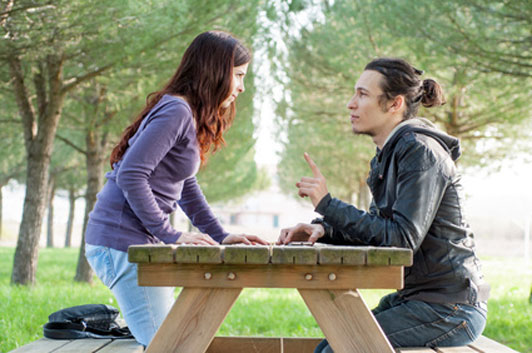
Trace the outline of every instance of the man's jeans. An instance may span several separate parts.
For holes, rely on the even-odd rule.
[[[401,299],[395,292],[382,298],[378,306],[372,311],[387,337],[393,347],[428,347],[461,346],[471,343],[481,335],[486,323],[487,310],[483,307],[460,304],[440,304],[428,303],[421,301]],[[333,351],[325,339],[315,348],[315,353],[332,353]]]
[[[169,311],[174,301],[174,287],[142,287],[137,285],[137,265],[128,262],[127,253],[107,247],[85,244],[85,254],[90,265],[100,279],[113,293],[116,298],[122,314],[130,330],[137,341],[142,345],[147,346]]]

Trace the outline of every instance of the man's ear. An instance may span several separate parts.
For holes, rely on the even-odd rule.
[[[397,95],[399,96],[395,97],[391,104],[389,108],[389,111],[393,113],[401,111],[405,106],[405,99],[403,95]]]

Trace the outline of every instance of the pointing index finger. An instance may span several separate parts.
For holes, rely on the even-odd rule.
[[[304,154],[304,157],[311,169],[313,173],[314,177],[321,177],[322,175],[318,167],[308,154],[306,151]]]

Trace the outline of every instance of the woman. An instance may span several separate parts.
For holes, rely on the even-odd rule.
[[[231,124],[235,115],[235,99],[245,90],[243,81],[251,58],[250,52],[235,38],[225,32],[211,31],[198,35],[187,49],[175,74],[163,89],[148,96],[146,106],[131,125],[125,130],[120,141],[112,152],[110,161],[113,170],[106,175],[107,181],[90,216],[86,232],[86,258],[103,283],[111,289],[131,331],[138,342],[147,346],[168,312],[173,302],[173,288],[151,287],[141,287],[137,285],[137,267],[127,261],[127,249],[129,245],[161,242],[209,245],[236,243],[267,243],[256,236],[234,235],[226,233],[210,209],[197,183],[195,176],[201,163],[205,162],[209,151],[218,149],[224,141],[223,133]],[[175,210],[178,204],[192,222],[202,233],[180,232],[173,228],[169,221],[169,214]]]

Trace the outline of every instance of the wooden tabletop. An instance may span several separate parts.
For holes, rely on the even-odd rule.
[[[135,263],[178,263],[189,264],[193,263],[202,264],[258,264],[327,265],[343,265],[412,266],[412,252],[408,249],[388,247],[348,246],[340,246],[316,244],[312,246],[302,245],[272,245],[268,246],[258,245],[225,245],[211,246],[164,244],[156,244],[154,245],[134,245],[129,247],[128,254],[129,261]]]
[[[136,245],[128,247],[129,261],[139,265],[139,284],[154,286],[181,286],[235,288],[255,287],[266,288],[326,288],[330,289],[353,288],[403,288],[403,267],[412,265],[412,253],[410,249],[375,247],[340,246],[317,245],[311,246],[262,246],[232,245],[220,246],[172,245],[161,245]]]

